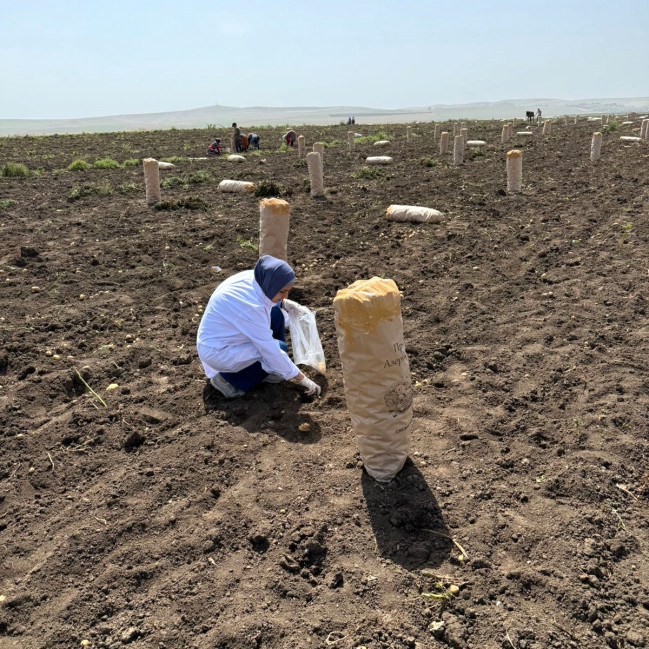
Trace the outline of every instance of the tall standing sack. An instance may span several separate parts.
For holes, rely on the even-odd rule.
[[[334,315],[343,373],[345,397],[364,466],[369,475],[381,482],[390,481],[402,468],[408,456],[410,443],[412,414],[412,387],[408,361],[404,343],[399,291],[394,281],[374,277],[368,280],[360,280],[339,291],[334,300]]]
[[[267,198],[260,201],[260,233],[259,256],[269,255],[282,260],[287,261],[287,243],[289,231],[290,219],[290,207],[287,201],[275,198]]]

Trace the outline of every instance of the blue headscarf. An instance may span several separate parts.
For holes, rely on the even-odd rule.
[[[295,282],[295,274],[293,270],[287,262],[273,257],[269,255],[264,255],[259,259],[254,268],[254,278],[260,286],[267,298],[272,299],[282,289]]]

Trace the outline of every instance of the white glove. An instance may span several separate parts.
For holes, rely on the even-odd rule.
[[[305,309],[296,302],[286,298],[282,301],[282,305],[285,311],[292,317],[297,317],[302,309]]]
[[[315,395],[319,396],[321,393],[321,387],[316,383],[304,375],[303,378],[298,383],[307,389],[306,394],[309,395]]]

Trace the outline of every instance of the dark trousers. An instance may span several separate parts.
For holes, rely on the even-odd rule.
[[[237,388],[247,392],[251,390],[268,376],[267,372],[263,369],[259,360],[249,366],[237,372],[220,372],[220,375],[232,385]],[[286,352],[289,351],[285,342],[285,321],[279,305],[275,305],[271,310],[271,315],[270,328],[281,349]]]

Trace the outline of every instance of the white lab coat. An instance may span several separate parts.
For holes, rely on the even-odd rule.
[[[270,312],[274,304],[265,294],[254,278],[254,270],[248,270],[236,274],[222,282],[216,289],[210,298],[200,323],[197,335],[197,351],[207,377],[212,378],[219,372],[237,372],[259,360],[265,372],[278,374],[287,380],[297,376],[300,371],[285,352],[279,347],[278,340],[274,339],[270,327]]]

